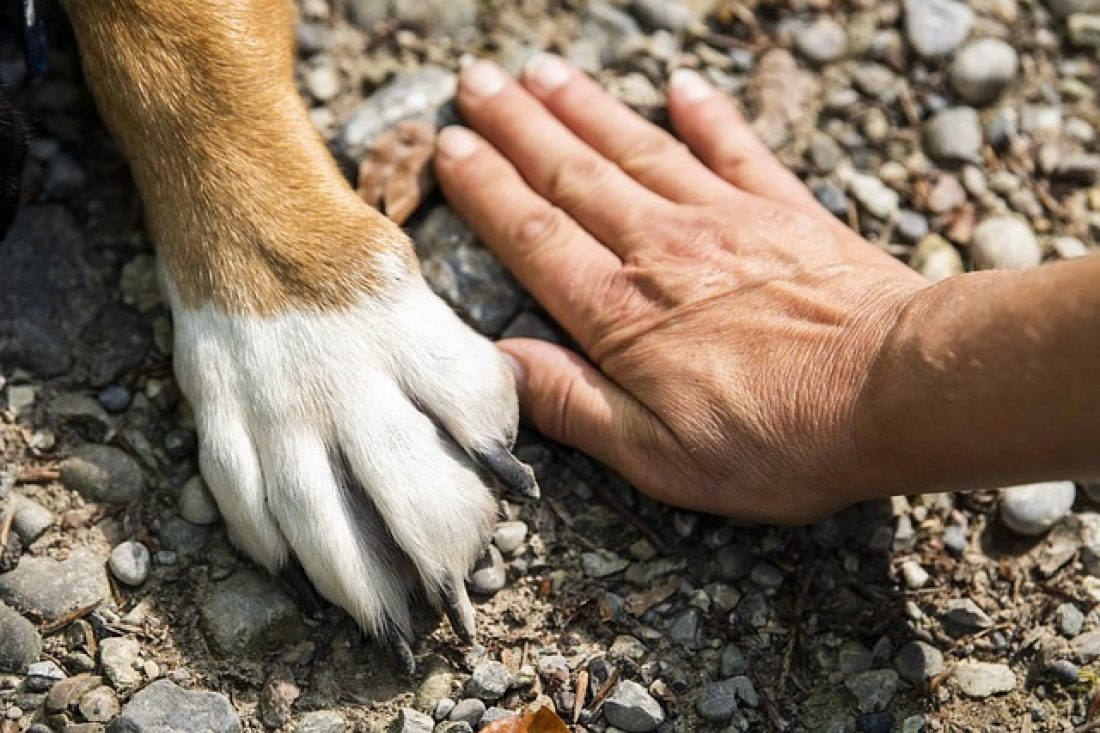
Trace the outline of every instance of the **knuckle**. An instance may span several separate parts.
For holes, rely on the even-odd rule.
[[[666,135],[656,135],[644,137],[625,146],[620,154],[621,167],[629,174],[636,177],[643,175],[669,160],[681,157],[687,154],[687,147],[683,144]]]
[[[567,225],[565,213],[559,208],[551,206],[543,206],[520,217],[514,226],[511,237],[513,241],[517,243],[522,251],[530,251],[539,249],[544,243],[556,241],[562,237]]]
[[[547,186],[547,193],[550,199],[562,206],[569,208],[579,205],[594,191],[599,189],[610,173],[611,163],[597,155],[564,156],[551,174]]]

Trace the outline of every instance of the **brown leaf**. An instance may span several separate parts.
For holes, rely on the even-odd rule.
[[[481,729],[481,733],[569,733],[568,726],[549,708],[543,707],[534,713],[510,718],[492,723]]]
[[[404,224],[434,187],[430,166],[435,140],[435,127],[428,122],[411,120],[399,123],[376,137],[360,165],[358,192],[367,204],[380,210],[398,224]]]

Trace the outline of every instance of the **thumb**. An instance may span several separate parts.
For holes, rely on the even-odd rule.
[[[538,431],[552,439],[575,448],[602,461],[621,473],[637,464],[636,438],[652,419],[646,410],[628,393],[575,352],[547,342],[527,339],[507,339],[496,344],[509,359],[515,372],[521,410]]]

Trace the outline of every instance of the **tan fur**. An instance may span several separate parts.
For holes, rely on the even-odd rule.
[[[63,0],[78,39],[86,75],[104,119],[128,159],[145,205],[148,228],[183,304],[189,308],[211,303],[228,312],[270,314],[293,307],[315,310],[347,307],[363,293],[376,292],[385,284],[379,270],[385,257],[414,268],[415,259],[403,233],[378,213],[364,206],[345,182],[308,119],[293,84],[292,9],[287,0]]]

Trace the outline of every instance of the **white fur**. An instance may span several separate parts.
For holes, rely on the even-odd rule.
[[[408,600],[416,585],[422,584],[436,603],[441,585],[452,582],[468,615],[463,579],[494,526],[495,503],[467,454],[514,439],[518,416],[512,376],[494,347],[463,324],[417,275],[407,275],[382,298],[363,298],[352,308],[343,311],[289,312],[271,317],[228,315],[209,305],[198,310],[181,307],[168,280],[164,279],[175,321],[175,368],[181,389],[193,407],[199,436],[201,467],[236,543],[258,562],[276,573],[293,551],[320,593],[349,612],[371,633],[384,634],[389,621],[409,633]],[[419,577],[410,577],[409,568],[384,552],[382,533],[366,524],[362,498],[368,498]],[[331,461],[341,452],[366,496],[348,496]]]

